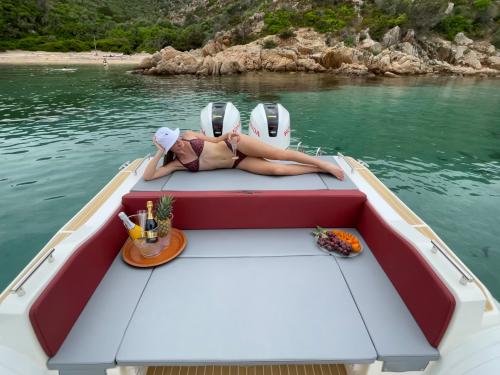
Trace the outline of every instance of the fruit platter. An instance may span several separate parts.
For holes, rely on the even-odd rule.
[[[316,238],[316,243],[320,250],[337,257],[354,257],[360,254],[363,250],[362,245],[358,238],[354,235],[345,231],[335,229],[329,230],[318,226],[311,234]]]

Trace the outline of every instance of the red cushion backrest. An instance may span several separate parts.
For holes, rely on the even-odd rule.
[[[438,346],[450,322],[455,306],[455,299],[449,290],[411,243],[406,240],[387,224],[385,220],[376,212],[372,205],[367,202],[360,215],[357,227],[359,231],[410,311],[429,342],[434,347]]]
[[[121,221],[117,216],[118,212],[124,210],[121,206],[101,228],[78,248],[65,263],[36,300],[30,309],[29,316],[36,335],[43,349],[49,357],[55,355],[83,309],[113,261],[126,239],[127,233]],[[57,258],[57,246],[55,255]]]
[[[318,191],[269,191],[247,192],[133,192],[124,196],[122,201],[128,213],[134,213],[140,209],[145,209],[147,200],[155,200],[167,193],[175,196],[173,226],[182,229],[195,229],[282,228],[326,226],[347,227],[354,227],[366,197],[363,193],[354,190],[346,191],[316,190]]]

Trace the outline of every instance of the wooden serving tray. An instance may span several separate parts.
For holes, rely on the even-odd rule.
[[[134,244],[133,242],[129,237],[122,248],[122,257],[125,262],[133,266],[144,268],[157,266],[168,262],[177,257],[183,251],[187,244],[187,240],[184,232],[176,228],[172,228],[170,244],[165,247],[158,255],[148,258],[142,256],[138,248]]]

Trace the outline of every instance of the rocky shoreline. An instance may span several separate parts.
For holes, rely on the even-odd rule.
[[[220,34],[210,41],[202,48],[185,52],[168,47],[143,60],[136,69],[137,73],[153,75],[168,75],[189,74],[203,76],[216,76],[258,71],[285,72],[325,72],[341,75],[369,76],[382,75],[390,77],[413,75],[446,75],[500,77],[500,51],[486,41],[474,41],[468,38],[462,33],[457,34],[453,42],[434,36],[416,38],[414,30],[409,30],[402,36],[400,28],[396,26],[385,34],[381,42],[373,40],[367,30],[357,35],[351,46],[332,40],[310,29],[297,29],[293,36],[285,39],[275,35],[264,37],[248,44],[231,46],[230,34]]]

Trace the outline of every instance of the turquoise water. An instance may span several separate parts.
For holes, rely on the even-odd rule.
[[[197,129],[199,122],[199,111],[210,101],[232,101],[241,112],[243,123],[247,125],[250,112],[259,101],[279,101],[289,110],[292,118],[293,144],[302,141],[310,153],[319,145],[328,153],[342,152],[367,161],[374,172],[443,238],[498,299],[500,295],[500,165],[500,80],[444,78],[414,78],[383,80],[339,79],[326,75],[267,74],[212,78],[178,77],[149,77],[127,74],[125,68],[80,67],[74,74],[47,67],[26,66],[20,67],[0,66],[0,198],[0,287],[5,287],[61,226],[67,221],[117,173],[117,169],[124,161],[136,159],[154,150],[150,140],[154,129],[166,125]]]

